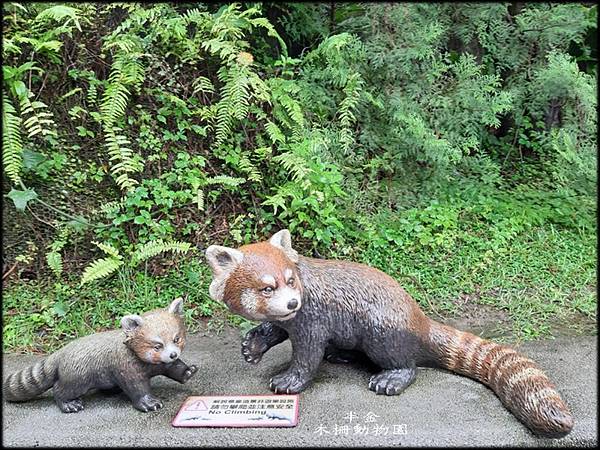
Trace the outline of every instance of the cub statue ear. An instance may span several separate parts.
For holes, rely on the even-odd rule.
[[[292,262],[297,263],[299,259],[297,251],[292,248],[291,239],[291,235],[288,229],[283,229],[276,233],[269,239],[269,243],[274,246],[284,251],[286,255]]]
[[[183,297],[179,297],[172,301],[167,310],[169,313],[174,314],[181,316],[183,316]]]
[[[126,315],[121,320],[121,327],[126,333],[130,333],[136,330],[143,325],[143,319],[138,315]]]
[[[212,270],[214,276],[219,276],[224,275],[230,272],[242,262],[244,254],[241,251],[231,248],[215,245],[211,245],[206,250],[205,255]]]

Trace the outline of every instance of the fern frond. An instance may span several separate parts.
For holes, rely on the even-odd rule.
[[[129,177],[129,174],[140,171],[144,166],[135,157],[133,151],[126,146],[131,142],[119,132],[123,131],[114,125],[125,115],[130,94],[130,88],[137,89],[144,80],[145,69],[140,60],[140,53],[141,43],[130,35],[126,37],[114,33],[104,46],[105,49],[115,48],[116,52],[108,79],[109,83],[102,97],[102,101],[99,109],[104,132],[105,142],[111,163],[111,172],[118,186],[123,190],[127,191],[137,184],[137,181]],[[131,20],[139,20],[143,23],[150,16],[143,12],[137,15]]]
[[[111,244],[96,242],[97,241],[92,241],[92,243],[99,247],[102,251],[109,255],[114,257],[120,259],[122,258],[118,249],[112,245]]]
[[[353,134],[351,127],[356,120],[354,112],[360,101],[362,89],[364,83],[359,73],[355,72],[348,77],[346,85],[343,90],[346,96],[345,97],[340,104],[339,113],[341,129],[340,134],[340,139],[344,153],[348,153],[351,146],[354,143]]]
[[[312,169],[308,166],[304,158],[292,152],[287,152],[273,158],[274,162],[279,162],[285,169],[291,173],[292,177],[295,181],[299,182],[306,179],[307,175],[311,173]]]
[[[233,177],[224,175],[220,175],[212,177],[207,179],[207,184],[219,184],[231,187],[235,187],[245,182],[245,179],[237,177]]]
[[[46,254],[46,260],[49,267],[58,278],[61,275],[63,270],[63,263],[61,254],[55,251],[53,251]]]
[[[183,21],[186,26],[192,23],[202,24],[208,21],[210,17],[208,13],[200,10],[199,8],[192,8],[184,13],[182,16]]]
[[[42,11],[36,16],[35,20],[38,21],[49,18],[57,21],[61,21],[66,18],[68,19],[63,22],[63,26],[65,26],[72,21],[80,32],[81,28],[78,17],[79,10],[75,8],[64,5],[57,5],[46,9]]]
[[[231,42],[222,40],[220,37],[207,40],[202,42],[201,47],[206,50],[213,55],[219,55],[220,58],[230,64],[237,56],[239,52],[239,48],[235,44]]]
[[[126,146],[131,143],[126,137],[116,133],[123,130],[116,127],[107,127],[105,130],[105,144],[108,150],[109,157],[109,161],[119,161],[111,165],[111,174],[115,177],[115,181],[122,189],[127,191],[137,184],[137,180],[130,178],[128,174],[138,172],[143,169],[143,165],[138,162],[134,157],[133,151]]]
[[[262,205],[271,206],[273,207],[273,212],[276,216],[278,208],[280,208],[284,211],[288,210],[286,203],[286,197],[289,197],[288,193],[284,191],[285,186],[279,188],[277,192],[273,195],[267,197],[265,201],[262,202]]]
[[[198,76],[192,83],[193,91],[194,94],[198,92],[202,92],[213,93],[214,91],[214,87],[212,83],[208,78],[202,76]]]
[[[185,242],[177,241],[165,242],[160,239],[156,240],[150,241],[140,247],[132,254],[131,261],[132,265],[136,265],[140,262],[144,261],[161,253],[164,253],[170,251],[181,254],[188,252],[192,244]]]
[[[255,26],[261,26],[267,30],[267,35],[273,37],[278,40],[282,50],[283,55],[287,56],[287,47],[284,41],[267,18],[261,17],[249,20],[251,24]]]
[[[55,125],[52,119],[52,114],[43,110],[48,107],[42,102],[30,100],[34,95],[25,85],[22,81],[15,82],[15,91],[19,97],[20,109],[20,115],[23,119],[23,125],[30,138],[38,134],[58,136],[55,130]],[[29,116],[28,119],[24,117]]]
[[[81,281],[81,285],[98,279],[106,277],[116,271],[123,263],[122,259],[116,258],[111,256],[106,258],[99,259],[91,263],[83,272]]]
[[[299,103],[289,95],[284,95],[279,98],[281,104],[292,120],[297,126],[302,127],[304,123],[304,117]]]
[[[359,74],[355,72],[349,76],[347,84],[343,90],[346,96],[341,102],[339,111],[340,119],[342,126],[348,126],[356,120],[353,111],[359,103],[363,85],[363,81]]]
[[[260,182],[262,181],[262,177],[259,171],[246,154],[241,153],[240,158],[238,164],[239,169],[248,174],[248,177],[251,181]]]
[[[21,119],[17,114],[12,102],[3,91],[3,107],[2,134],[3,138],[2,153],[2,158],[4,170],[10,179],[15,183],[20,182],[20,174],[22,166],[22,154],[23,150],[21,136]]]
[[[270,121],[266,121],[265,128],[273,144],[278,143],[285,144],[286,140],[285,136],[277,125]]]
[[[249,86],[247,68],[233,66],[228,70],[223,67],[219,71],[218,76],[225,80],[225,84],[221,90],[221,99],[217,105],[217,120],[215,136],[215,145],[221,145],[231,133],[231,127],[234,119],[241,120],[245,118],[248,112],[250,100]]]
[[[104,214],[106,215],[115,214],[119,211],[122,206],[122,202],[120,201],[109,201],[111,202],[103,203],[100,207],[100,211]]]
[[[102,116],[102,119],[106,127],[110,127],[114,123],[122,116],[124,115],[130,93],[125,84],[118,82],[116,82],[109,85],[103,95],[100,107],[100,112]]]
[[[97,98],[97,85],[94,83],[90,82],[88,90],[86,96],[86,98],[89,104],[92,105],[96,104]]]
[[[197,206],[200,211],[203,211],[204,209],[204,192],[202,189],[198,189],[196,194],[196,198]]]
[[[248,76],[248,82],[252,90],[252,98],[259,102],[264,102],[270,105],[271,103],[271,97],[270,90],[268,86],[257,74],[252,71],[249,71]]]

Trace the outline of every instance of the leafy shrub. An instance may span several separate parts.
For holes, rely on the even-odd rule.
[[[108,3],[54,4],[49,3],[3,4],[3,190],[10,201],[5,238],[8,260],[49,272],[61,282],[74,279],[88,281],[117,273],[124,290],[136,290],[126,282],[142,272],[139,249],[163,249],[144,258],[144,273],[153,268],[159,255],[218,242],[246,243],[261,239],[283,226],[291,229],[301,250],[358,258],[356,249],[365,248],[370,262],[394,266],[393,251],[446,254],[461,246],[499,253],[539,227],[587,236],[592,233],[596,184],[596,5],[580,4],[515,3],[511,4],[355,3],[269,4]],[[94,241],[107,253],[98,262]],[[186,262],[198,256],[190,251]]]

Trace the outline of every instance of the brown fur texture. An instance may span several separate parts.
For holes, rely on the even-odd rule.
[[[354,262],[299,257],[292,247],[288,230],[281,230],[268,241],[233,249],[213,245],[207,249],[207,257],[214,275],[211,291],[213,298],[224,301],[232,310],[249,318],[264,321],[261,325],[249,331],[242,343],[242,352],[247,361],[257,363],[268,349],[289,338],[292,342],[293,354],[289,368],[271,379],[270,388],[276,393],[294,393],[303,391],[313,378],[323,357],[331,361],[345,361],[354,353],[365,355],[382,370],[370,378],[369,388],[378,394],[397,395],[407,388],[415,378],[418,366],[437,366],[471,377],[490,387],[510,411],[536,434],[552,437],[564,436],[571,431],[574,423],[572,415],[553,384],[534,362],[509,347],[491,342],[428,319],[418,305],[394,279],[379,270]],[[278,279],[287,268],[293,268],[300,286],[296,288],[301,295],[300,307],[291,315],[283,318],[261,317],[257,310],[272,310],[269,300],[253,294],[260,286],[259,279],[271,277]],[[295,293],[286,291],[291,298]]]

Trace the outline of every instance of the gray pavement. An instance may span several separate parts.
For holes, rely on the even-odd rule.
[[[199,366],[199,373],[184,386],[161,376],[154,378],[152,383],[155,394],[163,399],[165,407],[157,412],[144,414],[135,410],[122,394],[107,395],[93,394],[84,397],[85,409],[78,414],[62,414],[53,402],[50,391],[39,399],[19,404],[3,402],[3,446],[195,446],[267,447],[336,446],[347,447],[374,446],[595,446],[597,442],[597,337],[563,337],[553,340],[526,343],[518,348],[540,364],[555,383],[572,410],[577,424],[571,434],[560,440],[536,438],[504,408],[492,391],[470,379],[435,369],[421,369],[416,381],[402,395],[392,397],[378,396],[367,389],[369,371],[359,364],[337,365],[323,362],[314,383],[300,395],[299,425],[294,428],[248,428],[244,429],[172,428],[171,422],[185,398],[191,395],[267,394],[269,377],[286,367],[291,353],[290,343],[286,342],[270,350],[257,366],[244,362],[239,349],[240,336],[238,330],[226,328],[222,333],[206,332],[191,336],[183,355],[185,361]],[[39,357],[4,354],[3,377],[34,362]],[[364,417],[370,413],[376,422],[366,424]],[[351,422],[347,417],[351,412],[359,416]]]

